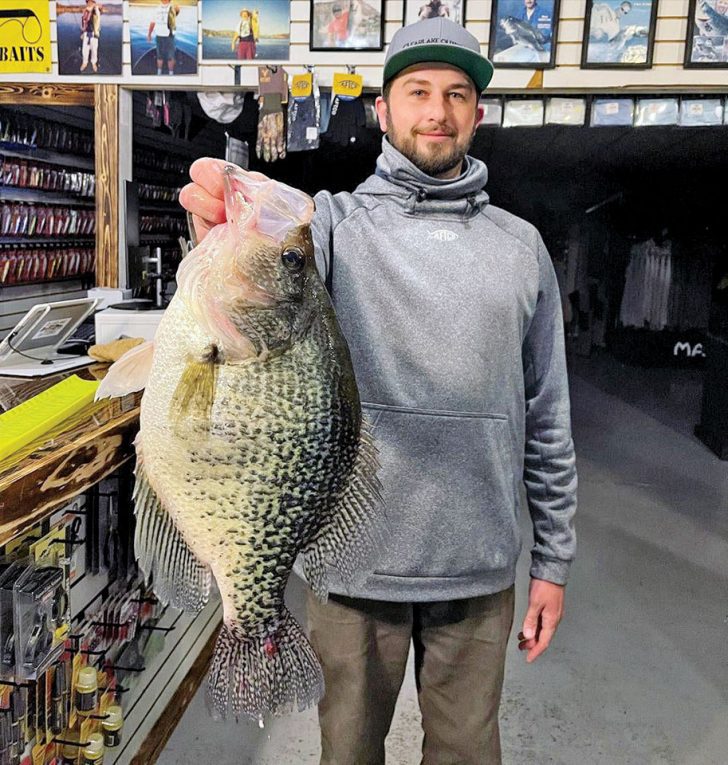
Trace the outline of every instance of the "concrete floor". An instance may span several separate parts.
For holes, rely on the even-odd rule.
[[[728,761],[728,468],[691,435],[699,416],[701,374],[677,370],[641,370],[623,366],[606,356],[571,360],[572,412],[580,482],[578,519],[579,551],[567,591],[566,614],[551,649],[533,665],[527,666],[514,640],[523,616],[528,576],[527,543],[519,565],[517,611],[500,714],[505,765],[726,765]],[[315,710],[278,720],[261,730],[254,724],[215,723],[209,718],[201,691],[187,710],[159,761],[161,765],[203,762],[218,765],[293,765],[318,762],[319,748]],[[409,671],[388,740],[388,764],[418,765],[421,737],[414,682]],[[290,603],[300,615],[301,586],[290,586]]]

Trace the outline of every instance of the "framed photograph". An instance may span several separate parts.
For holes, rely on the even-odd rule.
[[[247,60],[265,61],[288,60],[290,45],[290,0],[206,0],[202,0],[201,6],[202,36],[202,60],[222,60],[241,63]]]
[[[652,64],[657,14],[657,0],[587,0],[587,5],[582,52],[582,68],[650,68]]]
[[[556,42],[559,12],[559,0],[493,0],[489,49],[489,55],[495,67],[541,69],[555,67]]]
[[[140,76],[159,75],[197,75],[197,66],[198,6],[196,0],[174,0],[166,4],[156,0],[130,0],[128,10],[132,74]]]
[[[315,51],[347,50],[366,51],[382,51],[384,43],[384,0],[310,0],[310,50]]]
[[[688,19],[688,37],[685,54],[685,68],[728,68],[728,0],[690,0]]]
[[[88,0],[74,5],[57,3],[57,18],[56,23],[58,50],[59,75],[80,75],[87,76],[122,75],[122,45],[123,11],[122,0],[103,0],[103,3],[95,0]]]
[[[404,5],[404,25],[406,25],[431,18],[444,17],[463,25],[465,22],[465,10],[466,0],[405,0]]]

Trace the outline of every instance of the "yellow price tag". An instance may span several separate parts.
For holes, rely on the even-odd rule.
[[[293,75],[291,87],[291,95],[295,98],[304,98],[312,95],[313,87],[313,75],[309,73],[302,75]]]
[[[361,96],[363,88],[363,78],[361,75],[345,73],[334,73],[333,78],[333,91],[334,95],[347,96],[352,99]]]

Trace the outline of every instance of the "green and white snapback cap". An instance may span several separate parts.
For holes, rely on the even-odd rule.
[[[493,64],[480,53],[480,45],[476,37],[459,24],[445,18],[435,18],[416,22],[401,28],[394,35],[387,52],[384,65],[383,84],[385,84],[403,70],[415,64],[430,62],[447,63],[464,71],[474,82],[479,91],[484,90],[491,81],[493,74]]]

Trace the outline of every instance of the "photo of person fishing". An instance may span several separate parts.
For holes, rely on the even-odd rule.
[[[132,0],[129,4],[129,24],[131,45],[132,75],[156,75],[160,76],[193,75],[197,73],[197,42],[198,6],[194,0]]]
[[[73,4],[57,3],[58,66],[60,75],[120,75],[122,71],[122,51],[123,5],[122,0],[81,0]]]
[[[692,65],[707,66],[711,65],[728,66],[728,0],[694,0],[692,4],[689,19],[692,19],[692,34],[688,41],[687,50],[686,65]]]
[[[654,33],[654,17],[656,10],[656,3],[651,0],[612,0],[608,2],[594,2],[588,10],[587,28],[583,64],[587,66],[592,65],[602,65],[649,66],[651,62]]]
[[[405,0],[405,24],[408,24],[434,18],[446,18],[459,24],[463,25],[465,18],[465,0]]]
[[[286,0],[203,0],[201,4],[202,40],[202,60],[255,61],[288,60],[290,41],[290,3]]]
[[[312,50],[333,50],[338,49],[361,50],[381,50],[383,46],[383,0],[312,0],[310,36],[310,46]]]
[[[553,67],[555,61],[555,47],[551,44],[556,38],[556,25],[558,17],[557,1],[552,0],[495,0],[491,25],[491,45],[493,63],[497,66],[509,67],[526,66],[541,68]]]

